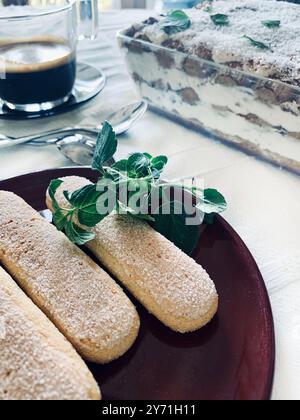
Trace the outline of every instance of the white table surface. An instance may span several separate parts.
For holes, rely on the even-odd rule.
[[[166,175],[170,178],[194,177],[204,177],[207,185],[217,188],[224,193],[230,205],[225,217],[241,236],[252,252],[264,277],[270,297],[275,320],[277,355],[273,396],[273,400],[292,399],[300,399],[300,196],[300,178],[292,174],[233,149],[180,126],[168,120],[149,112],[128,134],[120,139],[119,157],[123,157],[133,151],[145,151],[155,154],[166,154],[170,159]],[[137,96],[133,85],[127,75],[118,50],[114,35],[116,30],[149,15],[149,11],[132,11],[109,12],[102,15],[102,30],[99,41],[93,44],[86,42],[80,45],[79,52],[80,59],[102,68],[108,77],[108,82],[104,91],[97,99],[81,108],[63,116],[31,122],[0,121],[0,132],[13,135],[17,135],[34,132],[52,127],[77,124],[83,121],[93,125],[102,120],[111,109],[129,101]],[[0,151],[0,180],[20,174],[47,168],[51,168],[72,165],[53,146],[38,148],[27,146],[21,146]]]

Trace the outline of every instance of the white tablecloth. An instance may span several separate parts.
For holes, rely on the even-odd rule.
[[[300,178],[278,168],[188,130],[170,121],[149,112],[129,133],[120,140],[119,157],[125,156],[132,151],[147,151],[154,154],[167,154],[170,159],[167,172],[167,177],[205,177],[206,183],[221,190],[227,197],[230,207],[225,216],[242,237],[252,252],[262,272],[270,295],[275,320],[277,352],[273,399],[300,399],[300,359],[299,355],[300,343]],[[128,26],[132,21],[139,20],[150,12],[132,11],[109,12],[102,15],[102,31],[98,43],[85,42],[80,45],[80,59],[103,68],[108,78],[108,83],[102,94],[92,102],[79,109],[58,117],[31,122],[0,121],[0,133],[19,135],[49,128],[86,122],[96,125],[115,107],[126,103],[137,96],[120,56],[114,35],[117,29]],[[0,151],[0,180],[20,174],[41,169],[71,165],[53,146],[38,148],[23,146]]]

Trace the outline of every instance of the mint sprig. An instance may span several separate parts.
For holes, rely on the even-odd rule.
[[[199,225],[206,219],[212,221],[213,216],[224,211],[227,206],[225,199],[219,192],[213,189],[200,189],[194,184],[190,187],[180,183],[171,184],[162,182],[161,176],[168,162],[167,157],[163,155],[154,157],[148,153],[132,153],[128,158],[116,162],[110,166],[106,166],[106,162],[113,157],[117,149],[117,141],[116,136],[110,124],[105,122],[97,140],[93,162],[93,169],[99,171],[100,175],[98,182],[94,184],[89,184],[74,192],[62,191],[69,205],[67,209],[60,207],[56,199],[55,194],[62,184],[63,180],[53,180],[50,185],[49,190],[54,212],[53,221],[59,230],[64,230],[71,241],[79,245],[83,245],[96,237],[92,229],[113,211],[148,222],[159,232],[188,254],[192,253],[198,241],[200,232]],[[194,200],[191,213],[195,223],[190,225],[186,223],[187,218],[191,216],[182,202],[177,199],[173,193],[177,188],[184,194],[191,194]],[[101,203],[105,202],[108,192],[113,199],[113,206],[100,207]],[[152,208],[154,193],[158,198],[158,207]],[[166,204],[169,208],[169,212],[164,212]],[[170,188],[173,192],[169,197]],[[167,196],[167,200],[161,200]],[[125,195],[127,202],[123,199]]]
[[[266,44],[266,43],[256,40],[246,35],[242,36],[249,41],[251,45],[257,48],[264,50],[268,50],[272,51],[272,50],[271,46]]]
[[[159,26],[166,34],[171,35],[187,30],[191,25],[191,23],[190,19],[186,13],[184,11],[180,10],[173,10],[169,12],[168,12],[166,16],[159,22]]]

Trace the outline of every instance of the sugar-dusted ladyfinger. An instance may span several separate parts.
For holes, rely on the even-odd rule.
[[[207,324],[215,316],[218,306],[218,297],[215,286],[206,271],[191,258],[180,250],[172,243],[144,222],[125,216],[111,214],[95,227],[96,238],[86,245],[108,270],[115,275],[122,284],[154,315],[167,326],[176,331],[184,333],[196,330]],[[56,199],[61,206],[69,206],[63,194],[63,190],[74,191],[89,183],[86,179],[78,177],[67,177],[56,193]],[[51,200],[48,195],[47,200],[48,206],[51,210]]]
[[[47,318],[22,291],[8,274],[0,266],[0,400],[100,400],[100,392],[98,387],[87,367],[71,345]]]
[[[117,358],[126,352],[133,344],[137,336],[139,328],[139,318],[135,308],[123,291],[109,275],[96,264],[81,250],[19,197],[9,192],[0,191],[0,261],[30,297],[67,338],[85,359],[98,363],[106,363]]]

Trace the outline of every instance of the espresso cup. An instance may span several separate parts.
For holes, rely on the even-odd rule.
[[[54,7],[53,0],[0,0],[0,99],[11,110],[26,112],[37,112],[54,108],[61,105],[69,100],[76,78],[76,51],[77,41],[84,38],[94,39],[97,35],[98,29],[98,13],[97,0],[56,0]]]

